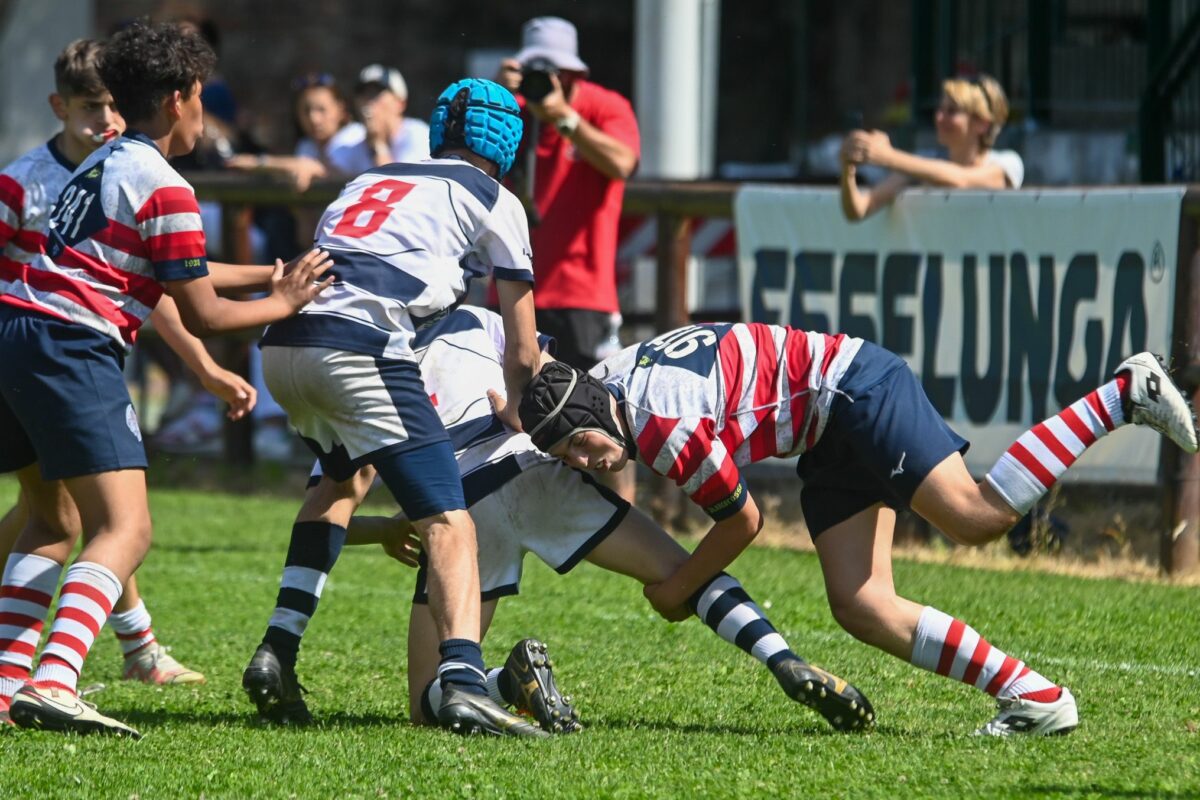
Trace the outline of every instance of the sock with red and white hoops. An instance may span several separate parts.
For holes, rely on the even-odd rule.
[[[34,676],[34,681],[75,692],[79,675],[87,655],[98,633],[122,592],[122,583],[113,572],[99,563],[78,561],[68,568],[49,636]]]
[[[63,567],[58,562],[38,555],[13,553],[8,557],[0,587],[0,698],[8,699],[29,679],[36,649]]]
[[[1042,702],[1053,702],[1061,695],[1061,688],[1024,664],[992,646],[968,625],[936,609],[926,606],[918,622],[911,661],[916,666],[971,685],[997,698],[1019,698]]]
[[[1036,425],[1012,444],[986,476],[986,480],[1012,508],[1024,516],[1090,445],[1126,422],[1123,410],[1123,400],[1127,397],[1129,374],[1123,371],[1114,379],[1090,393],[1056,415]]]
[[[121,647],[123,655],[127,657],[156,641],[152,626],[151,618],[143,602],[140,599],[136,607],[123,612],[115,612],[110,614],[107,621],[114,631]]]

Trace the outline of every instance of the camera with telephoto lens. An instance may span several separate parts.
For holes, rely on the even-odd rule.
[[[552,76],[558,74],[558,69],[550,60],[543,58],[534,58],[522,66],[522,80],[519,90],[529,101],[539,103],[553,90]]]

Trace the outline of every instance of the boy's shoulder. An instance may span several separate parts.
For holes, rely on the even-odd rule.
[[[0,169],[0,174],[19,184],[28,191],[31,184],[46,182],[47,178],[54,177],[60,183],[74,171],[74,167],[54,148],[51,140],[30,150]]]
[[[137,207],[157,193],[165,190],[170,194],[186,193],[194,198],[194,190],[184,177],[172,167],[153,143],[136,138],[122,137],[98,150],[82,163],[76,173],[76,177],[90,175],[98,177],[111,186],[118,184],[123,195]]]

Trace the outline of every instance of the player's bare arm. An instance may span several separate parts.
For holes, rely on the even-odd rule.
[[[539,346],[534,319],[534,305],[532,287],[529,283],[497,279],[496,283],[505,331],[504,373],[508,401],[506,405],[497,408],[497,413],[505,423],[515,430],[521,430],[517,409],[522,391],[535,374],[540,370],[543,354]]]
[[[313,299],[333,282],[333,276],[318,280],[333,264],[327,253],[319,250],[310,250],[294,262],[294,268],[285,274],[285,264],[280,260],[276,261],[270,284],[271,292],[266,298],[250,301],[238,301],[221,298],[216,294],[213,282],[208,276],[186,280],[164,282],[167,292],[176,302],[185,327],[194,335],[203,338],[222,332],[270,324],[290,316]]]
[[[231,420],[241,419],[255,407],[258,392],[242,377],[221,367],[214,361],[202,342],[187,331],[174,301],[168,296],[163,296],[151,316],[155,331],[184,362],[187,367],[198,377],[205,389],[229,406],[227,414]]]
[[[671,622],[685,619],[690,613],[686,602],[698,589],[731,564],[754,539],[762,528],[763,518],[753,498],[748,494],[744,506],[734,515],[715,523],[688,559],[666,580],[645,587],[644,594],[655,610]]]

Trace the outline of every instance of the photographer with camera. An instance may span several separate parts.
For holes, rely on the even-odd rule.
[[[503,62],[498,82],[515,92],[527,121],[522,162],[527,172],[515,188],[531,194],[532,220],[540,220],[531,231],[538,329],[558,340],[558,358],[583,370],[599,362],[598,352],[615,334],[612,325],[618,311],[615,272],[618,227],[625,183],[639,163],[640,138],[631,103],[619,94],[587,80],[588,66],[578,57],[576,27],[558,17],[538,17],[524,24],[522,50]]]

